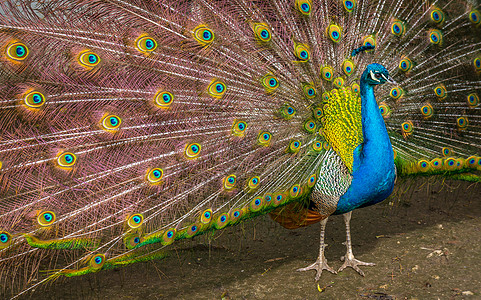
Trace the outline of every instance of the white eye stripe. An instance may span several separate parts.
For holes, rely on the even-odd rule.
[[[380,80],[376,78],[373,72],[372,73],[372,69],[370,72],[370,76],[372,80],[374,80],[378,82],[380,82]]]

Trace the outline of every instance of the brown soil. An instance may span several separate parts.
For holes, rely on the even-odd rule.
[[[166,259],[144,263],[75,278],[63,279],[38,289],[25,298],[30,299],[291,299],[481,299],[481,186],[474,186],[467,183],[450,182],[442,186],[426,184],[419,188],[409,190],[401,198],[393,197],[380,204],[355,211],[351,223],[354,254],[359,260],[377,263],[375,267],[361,267],[367,276],[363,277],[350,268],[336,275],[324,271],[318,284],[314,281],[315,271],[295,272],[297,268],[307,266],[317,258],[319,243],[319,225],[293,230],[285,230],[266,216],[220,232],[216,232],[210,242],[207,236],[201,236],[183,244]],[[343,220],[340,215],[329,218],[326,234],[327,249],[326,256],[329,264],[336,269],[342,264],[339,258],[345,251],[343,244],[345,237]]]

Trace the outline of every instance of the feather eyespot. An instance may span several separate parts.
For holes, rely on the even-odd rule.
[[[299,44],[295,46],[295,50],[294,53],[297,58],[302,62],[307,62],[310,58],[310,54],[308,49],[307,46],[300,44]]]
[[[412,62],[409,58],[405,57],[400,61],[399,65],[399,69],[405,72],[407,72],[411,70],[412,68]]]
[[[99,56],[95,53],[91,51],[84,51],[80,53],[78,60],[79,64],[85,67],[91,68],[97,66],[100,62],[101,60]]]
[[[469,13],[469,19],[472,23],[477,25],[478,24],[481,22],[481,15],[479,11],[478,10],[474,10],[470,12]]]
[[[94,269],[98,269],[102,268],[102,267],[105,263],[106,258],[104,254],[95,254],[90,260],[90,267]]]
[[[457,167],[457,160],[455,158],[449,157],[448,159],[447,157],[444,163],[444,166],[446,170],[451,171],[456,169]]]
[[[192,143],[187,145],[186,144],[185,153],[186,157],[190,159],[197,158],[195,157],[199,156],[201,149],[201,145],[198,143]]]
[[[322,142],[318,141],[316,141],[312,144],[313,150],[315,150],[317,152],[324,150]]]
[[[214,40],[215,37],[214,32],[205,25],[200,25],[195,28],[194,27],[193,33],[194,39],[202,46],[207,46],[211,44]]]
[[[337,88],[341,88],[344,84],[344,79],[341,77],[337,77],[334,81],[334,86],[339,87]]]
[[[467,127],[469,123],[467,118],[465,117],[460,117],[458,118],[457,119],[457,125],[459,130],[465,130]]]
[[[259,176],[255,176],[251,178],[248,181],[248,186],[251,190],[255,189],[259,186],[260,182],[260,178]]]
[[[439,84],[434,88],[434,92],[436,96],[437,96],[439,100],[443,100],[446,99],[447,95],[447,91],[445,86],[443,84]]]
[[[270,205],[272,202],[272,195],[270,194],[265,194],[264,197],[264,202],[266,206]]]
[[[401,124],[402,132],[403,136],[406,138],[412,134],[414,129],[414,127],[412,121],[406,121]]]
[[[102,120],[101,125],[102,123],[102,127],[106,130],[111,131],[119,129],[119,128],[121,124],[121,118],[115,115],[106,115]]]
[[[161,179],[162,179],[164,174],[163,169],[159,168],[154,168],[150,170],[149,170],[147,174],[147,181],[149,181],[149,183],[154,184],[160,183]]]
[[[229,214],[225,213],[224,213],[220,215],[219,216],[216,221],[215,220],[214,227],[217,229],[221,229],[228,225],[229,218]]]
[[[308,180],[307,184],[309,188],[312,188],[315,184],[317,180],[317,176],[316,174],[312,174],[308,179]]]
[[[274,198],[273,203],[276,206],[281,205],[279,204],[283,203],[286,198],[286,196],[282,193],[279,193],[275,194],[273,198]]]
[[[128,226],[133,229],[138,228],[142,225],[144,219],[142,214],[133,214],[128,218],[127,223]]]
[[[333,71],[331,67],[330,66],[326,66],[321,69],[321,75],[324,80],[331,81],[333,77]]]
[[[300,185],[298,184],[297,184],[293,186],[289,189],[289,195],[291,199],[294,199],[298,197],[300,193],[301,189]]]
[[[365,38],[362,45],[366,47],[371,46],[375,47],[376,45],[376,41],[374,37],[375,36],[370,35]],[[371,50],[367,50],[364,52],[370,52],[375,50],[373,49],[369,49]]]
[[[237,181],[236,180],[236,175],[232,174],[228,176],[224,179],[223,186],[224,184],[224,189],[229,190],[233,189],[235,186]]]
[[[265,75],[261,80],[262,85],[264,86],[267,92],[272,92],[279,87],[279,82],[275,76],[271,75]]]
[[[232,211],[231,211],[230,215],[230,219],[232,222],[236,222],[237,221],[242,217],[243,213],[244,212],[240,209],[236,209]]]
[[[160,91],[156,93],[154,97],[154,101],[155,105],[161,108],[169,108],[172,103],[174,99],[174,96],[169,92],[164,91]]]
[[[340,26],[333,24],[332,24],[328,26],[326,30],[327,30],[327,34],[332,41],[336,43],[337,43],[341,40],[342,34],[342,29]]]
[[[44,227],[52,225],[55,222],[56,218],[55,213],[54,213],[50,211],[44,211],[39,214],[37,218],[37,222],[40,226]]]
[[[0,249],[2,249],[6,248],[10,245],[12,241],[12,237],[11,234],[5,231],[0,231]]]
[[[66,152],[61,154],[57,157],[57,163],[60,167],[65,168],[70,168],[74,166],[76,162],[76,155],[70,152]]]
[[[321,107],[316,107],[313,111],[313,115],[317,120],[321,120],[323,116],[323,111]]]
[[[442,159],[438,158],[434,158],[436,159],[431,160],[430,165],[433,169],[438,170],[442,168],[443,167],[443,163]]]
[[[226,91],[226,85],[222,82],[218,80],[213,80],[208,87],[208,94],[215,98],[219,99],[222,98]]]
[[[208,210],[203,211],[201,215],[200,221],[204,224],[209,224],[211,222],[212,218],[212,210],[210,209],[206,209]]]
[[[453,155],[453,150],[447,147],[443,147],[441,153],[442,151],[442,155],[445,156],[449,156]]]
[[[402,89],[398,87],[395,87],[390,90],[390,96],[394,99],[399,99],[403,94],[403,93]]]
[[[433,29],[428,32],[430,42],[433,44],[437,45],[441,45],[443,41],[443,35],[441,31],[439,30]]]
[[[476,93],[472,93],[467,96],[467,100],[469,107],[473,108],[479,105],[479,98],[477,94]]]
[[[386,103],[382,102],[381,104],[380,102],[379,109],[381,114],[384,118],[388,118],[389,117],[391,112],[389,107]]]
[[[312,7],[312,2],[309,0],[296,0],[295,4],[296,6],[296,7],[300,13],[307,16],[311,13]]]
[[[443,12],[439,9],[436,8],[432,10],[430,15],[431,19],[433,22],[438,24],[443,22],[445,19],[445,17],[444,12]]]
[[[244,121],[239,120],[235,120],[232,129],[232,134],[236,136],[243,136],[247,128],[247,123]]]
[[[315,97],[317,93],[315,88],[311,85],[309,84],[306,84],[303,86],[304,96],[305,94],[306,98],[311,99]]]
[[[43,106],[46,102],[46,97],[41,93],[37,91],[34,91],[27,93],[24,98],[24,103],[28,108],[32,108],[37,109]]]
[[[280,112],[283,118],[287,120],[291,119],[295,116],[296,112],[296,109],[292,106],[288,104],[285,104],[285,105],[281,107]]]
[[[301,142],[298,140],[294,140],[290,142],[287,151],[289,153],[295,153],[299,152],[301,146]]]
[[[355,83],[354,82],[351,86],[352,91],[357,94],[358,93],[360,92],[360,88],[359,84]]]
[[[355,9],[356,5],[356,0],[343,0],[343,5],[345,10],[350,13],[351,12]]]
[[[391,27],[391,31],[393,35],[398,36],[403,36],[405,32],[405,26],[404,22],[399,20],[395,20],[392,24]]]
[[[253,29],[255,36],[258,41],[265,42],[269,42],[271,39],[271,32],[267,25],[263,23],[256,23],[255,25],[254,23]]]
[[[9,44],[6,49],[6,56],[10,59],[14,60],[15,61],[22,61],[26,59],[29,54],[29,50],[27,46],[24,44],[20,42],[16,42]]]
[[[143,53],[149,53],[153,51],[157,48],[158,45],[156,41],[152,38],[147,36],[143,36],[143,37],[138,38],[136,42],[136,46],[139,51]]]
[[[481,57],[477,57],[473,60],[473,64],[475,68],[475,70],[479,72],[480,70],[481,72]]]
[[[252,212],[256,212],[260,210],[263,206],[263,199],[260,197],[256,197],[255,199],[250,202],[249,209]]]
[[[175,228],[171,228],[171,229],[166,230],[162,236],[162,240],[161,241],[162,245],[168,245],[173,243],[175,239],[177,232]]]
[[[430,163],[428,161],[424,160],[420,160],[419,162],[418,160],[417,166],[419,170],[419,171],[424,172],[426,172],[430,170]]]
[[[258,135],[258,140],[259,144],[265,146],[269,145],[270,142],[272,137],[271,133],[266,131],[264,132],[260,132],[259,137]]]
[[[421,110],[421,113],[425,119],[428,119],[432,117],[433,115],[433,108],[431,104],[427,103],[428,104],[423,105],[420,110]]]
[[[316,132],[316,124],[313,120],[309,119],[304,123],[304,130],[308,132],[308,133],[312,133]]]
[[[345,75],[350,76],[352,74],[353,74],[355,67],[354,63],[350,60],[345,60],[342,65],[342,69]]]

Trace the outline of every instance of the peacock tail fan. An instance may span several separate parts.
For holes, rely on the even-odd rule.
[[[377,87],[376,94],[395,152],[398,176],[437,175],[478,182],[481,168],[481,132],[480,128],[481,64],[480,3],[473,1],[357,1],[353,0],[213,1],[68,0],[50,1],[9,0],[0,2],[0,285],[14,296],[60,276],[75,276],[165,256],[172,243],[229,226],[268,212],[301,226],[302,219],[291,221],[297,210],[304,217],[310,192],[318,182],[327,195],[342,195],[350,183],[354,150],[363,142],[359,77],[367,65],[374,62],[384,65],[398,85]],[[364,47],[361,54],[352,51]]]

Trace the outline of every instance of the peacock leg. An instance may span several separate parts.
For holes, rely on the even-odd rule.
[[[320,223],[321,224],[320,237],[320,245],[319,256],[316,262],[304,268],[297,269],[297,271],[299,271],[316,270],[317,272],[315,279],[317,281],[319,280],[322,273],[322,270],[327,270],[332,273],[336,274],[337,272],[328,265],[324,253],[325,246],[324,239],[325,228],[327,223],[328,218],[324,218]]]
[[[350,221],[352,213],[352,211],[343,215],[346,227],[346,243],[347,251],[345,256],[341,257],[341,259],[345,263],[339,268],[338,272],[343,271],[346,267],[350,267],[357,271],[360,275],[365,276],[364,272],[357,266],[365,265],[363,266],[373,266],[376,264],[374,263],[368,263],[360,261],[354,258],[354,256],[352,250],[351,240],[350,233]]]

